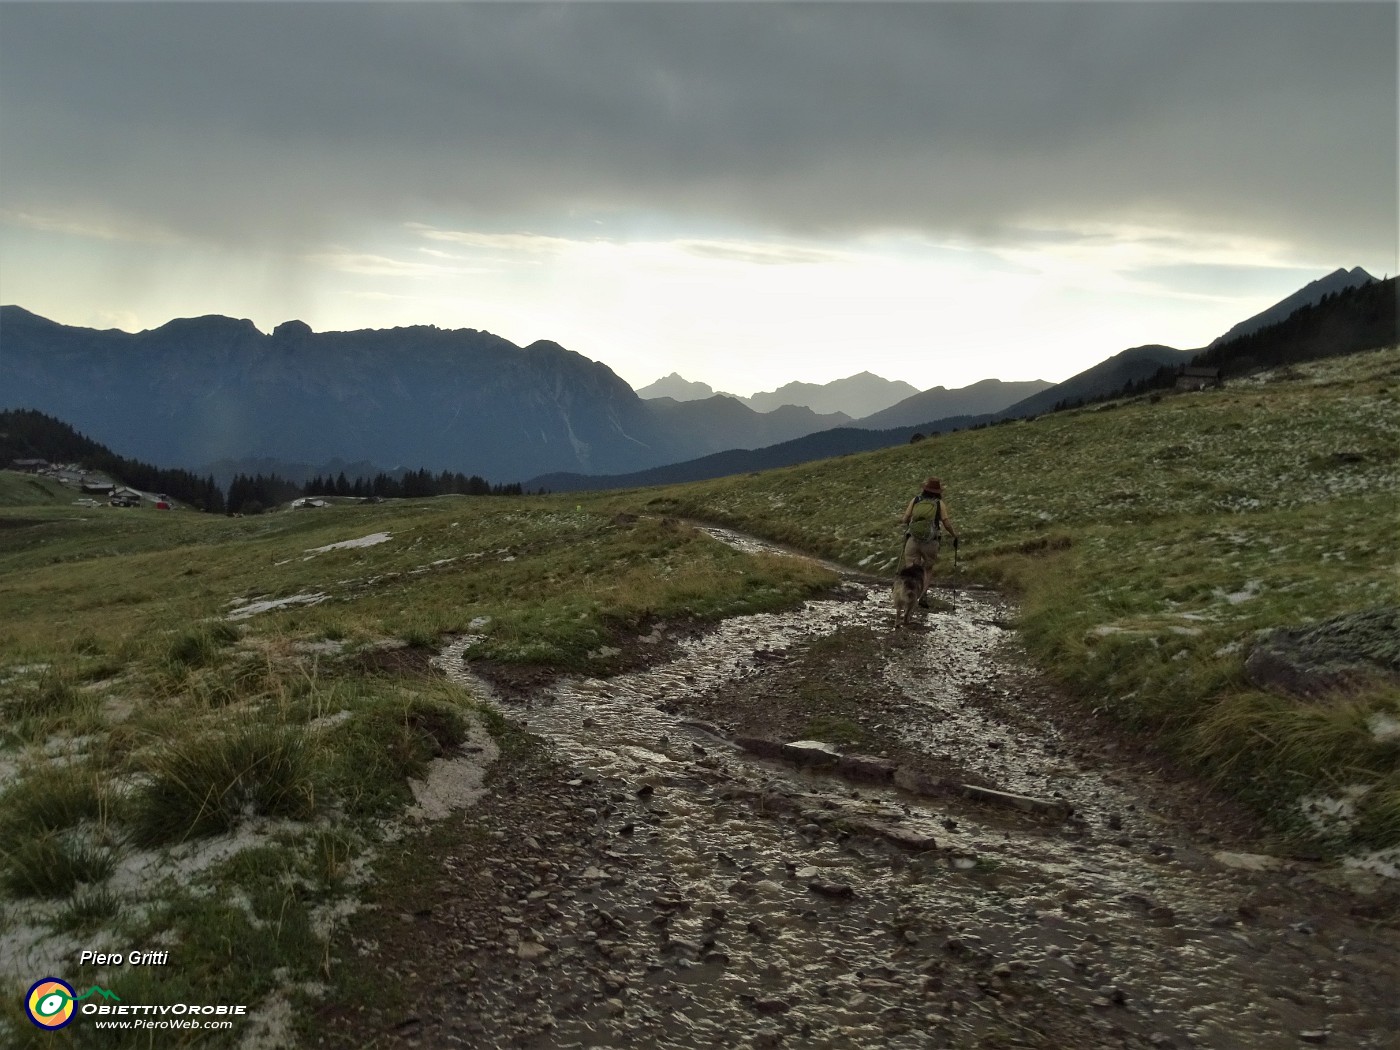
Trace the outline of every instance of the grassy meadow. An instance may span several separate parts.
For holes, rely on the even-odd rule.
[[[365,859],[413,801],[408,782],[465,740],[473,722],[504,733],[500,718],[424,667],[446,633],[478,633],[478,657],[605,673],[623,656],[620,643],[660,619],[699,619],[781,608],[833,584],[830,572],[788,559],[745,556],[685,526],[556,499],[453,497],[226,518],[183,512],[74,506],[70,490],[40,491],[18,474],[0,474],[0,827],[0,955],[7,980],[24,990],[40,968],[88,988],[98,975],[75,965],[85,947],[171,948],[179,966],[114,973],[105,982],[129,1001],[258,1003],[280,986],[316,980],[326,962],[326,930],[364,876]],[[0,1043],[49,1038],[24,1019],[15,995],[0,1010]],[[116,1035],[78,1024],[74,1036],[122,1046]]]
[[[445,497],[239,517],[74,506],[74,491],[0,471],[0,963],[19,990],[50,972],[86,988],[97,976],[76,966],[81,948],[172,949],[172,966],[115,971],[105,979],[129,1001],[259,1003],[279,989],[311,986],[325,976],[328,929],[366,876],[366,861],[413,800],[408,784],[480,726],[506,733],[500,718],[431,673],[385,673],[385,666],[420,668],[448,633],[479,634],[476,657],[603,674],[626,658],[619,643],[661,620],[704,619],[789,607],[835,582],[825,570],[792,560],[739,554],[681,523],[690,518],[732,525],[879,574],[892,570],[903,532],[896,521],[923,476],[939,474],[962,542],[962,578],[1002,585],[1021,598],[1023,636],[1036,659],[1086,705],[1151,738],[1300,836],[1318,835],[1298,803],[1309,796],[1346,800],[1348,818],[1329,827],[1320,844],[1341,852],[1400,847],[1400,702],[1391,687],[1304,702],[1250,688],[1242,667],[1256,632],[1397,603],[1400,351],[1392,349],[1264,374],[1217,391],[1116,402],[798,467],[675,487],[554,497]],[[44,1041],[9,995],[0,1009],[0,1042]],[[78,1023],[73,1035],[109,1046],[130,1044]]]
[[[900,548],[897,519],[925,476],[938,474],[961,543],[962,576],[1005,587],[1022,600],[1021,631],[1035,659],[1089,708],[1139,732],[1251,803],[1281,828],[1341,850],[1393,848],[1400,845],[1400,703],[1393,683],[1306,703],[1249,687],[1242,668],[1257,633],[1400,603],[1400,353],[1394,348],[1257,374],[1218,390],[1139,397],[933,438],[903,447],[711,482],[621,494],[616,501],[729,524],[872,571],[891,571]],[[1345,798],[1343,819],[1315,828],[1299,802]],[[1400,666],[1393,638],[1387,653]]]

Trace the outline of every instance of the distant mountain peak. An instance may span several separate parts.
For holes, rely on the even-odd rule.
[[[1286,319],[1296,310],[1319,303],[1325,296],[1374,282],[1376,278],[1359,266],[1350,270],[1340,267],[1323,277],[1313,281],[1265,310],[1235,325],[1228,331],[1211,342],[1207,349],[1220,345]]]
[[[858,418],[877,412],[918,393],[917,387],[902,381],[891,381],[867,371],[823,384],[793,381],[772,391],[757,392],[745,401],[756,410],[768,412],[786,405],[805,407],[822,414],[839,413]]]
[[[202,337],[215,333],[224,335],[262,338],[263,334],[250,318],[237,319],[223,315],[212,314],[188,318],[177,318],[145,333],[158,336]]]
[[[1041,380],[1008,382],[991,377],[965,387],[951,390],[940,385],[912,395],[887,408],[857,420],[859,427],[878,430],[904,426],[921,425],[939,419],[961,416],[976,416],[999,411],[1014,403],[1048,388],[1051,384]]]
[[[282,341],[297,341],[311,336],[314,332],[307,323],[299,320],[289,320],[276,326],[272,333],[273,338]]]
[[[687,380],[675,371],[646,386],[637,389],[636,394],[643,399],[651,399],[667,397],[679,402],[699,400],[705,400],[714,396],[716,392],[711,386],[702,382],[694,382]]]

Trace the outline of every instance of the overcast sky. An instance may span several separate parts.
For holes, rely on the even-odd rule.
[[[1397,6],[1394,2],[1082,3],[22,3],[0,0],[0,299],[69,324],[138,330],[209,312],[250,318],[264,331],[295,317],[319,331],[420,324],[487,329],[520,344],[551,338],[642,386],[671,371],[743,395],[794,380],[825,382],[864,370],[926,388],[988,378],[1061,380],[1129,346],[1153,342],[1193,348],[1339,265],[1394,275],[1397,257]]]

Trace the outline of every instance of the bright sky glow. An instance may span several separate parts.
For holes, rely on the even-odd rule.
[[[988,379],[1060,381],[1134,344],[1197,347],[1337,266],[1391,275],[1397,266],[1395,8],[1382,4],[611,4],[245,5],[0,4],[0,298],[66,324],[139,330],[201,313],[248,317],[264,331],[295,317],[318,331],[421,325],[489,330],[521,345],[543,338],[606,364],[636,388],[672,372],[739,395],[869,371],[925,389]]]

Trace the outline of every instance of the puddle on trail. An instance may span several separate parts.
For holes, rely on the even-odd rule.
[[[620,826],[616,857],[630,873],[592,882],[582,901],[645,930],[659,900],[674,901],[645,970],[633,959],[627,1013],[550,1016],[547,1035],[519,1045],[591,1048],[608,1032],[667,1048],[729,1045],[735,1032],[754,1032],[756,1011],[784,1045],[914,1047],[970,1045],[970,1039],[1034,1029],[1044,1046],[1047,1032],[1094,1032],[1090,1046],[1297,1048],[1301,1040],[1353,1047],[1392,1047],[1400,1025],[1397,938],[1333,914],[1324,922],[1289,871],[1247,871],[1218,861],[1178,824],[1158,814],[1125,772],[1081,768],[1048,725],[1011,726],[987,712],[977,698],[1014,691],[1020,681],[1001,628],[1010,613],[1001,597],[977,589],[956,592],[953,612],[928,614],[926,630],[895,634],[887,587],[847,573],[848,598],[809,602],[797,612],[734,618],[697,637],[676,638],[674,658],[641,672],[605,679],[564,679],[518,703],[492,697],[627,803],[603,819]],[[1075,819],[1055,822],[826,777],[755,757],[665,709],[739,681],[760,695],[775,651],[795,650],[835,631],[872,628],[887,632],[886,675],[906,698],[902,739],[925,752],[950,756],[1004,790],[1070,803]],[[492,690],[470,672],[471,636],[455,640],[437,659],[446,674],[482,695]],[[862,821],[936,839],[937,849],[910,852],[882,838],[842,832]],[[977,982],[982,998],[951,996],[955,972]],[[753,550],[777,549],[718,529],[716,538]],[[589,947],[561,934],[558,958]],[[997,1003],[1014,984],[1021,1013]]]

